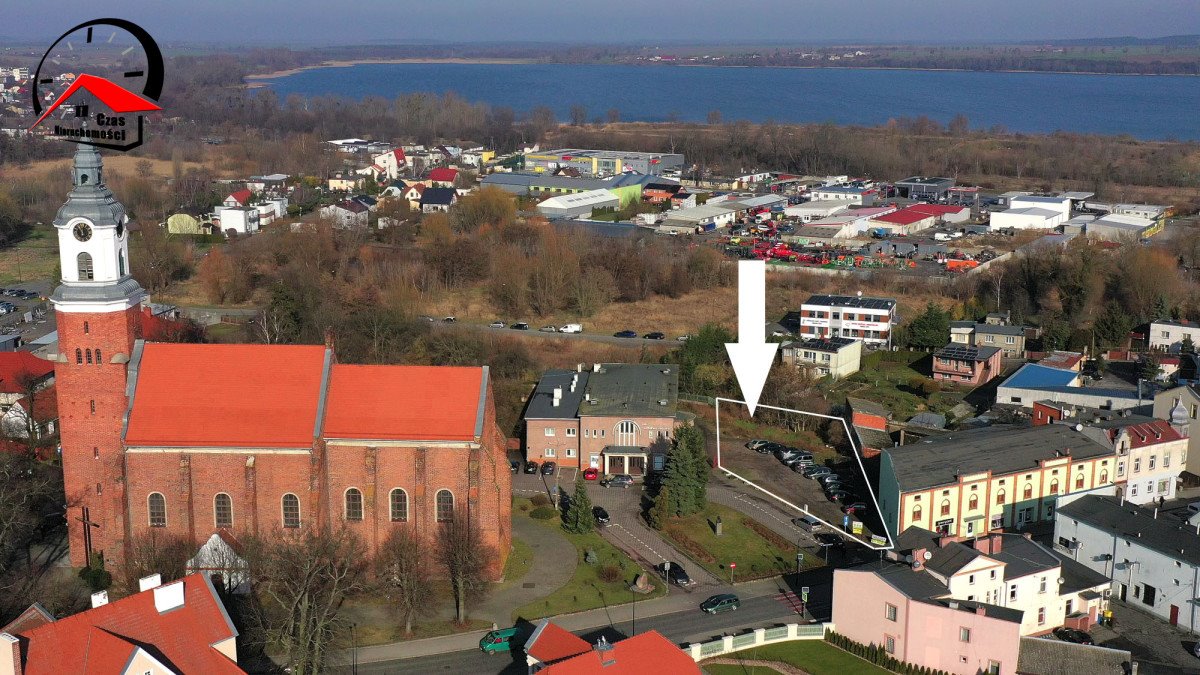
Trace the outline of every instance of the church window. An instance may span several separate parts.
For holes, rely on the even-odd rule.
[[[233,524],[232,505],[231,497],[227,494],[223,493],[218,493],[214,498],[214,511],[215,525],[219,528],[231,528]]]
[[[391,491],[390,496],[390,518],[392,522],[407,522],[408,518],[408,501],[407,494],[402,488],[396,488]]]
[[[84,334],[88,334],[90,332],[89,329],[89,322],[84,320],[83,325],[83,330]]]
[[[436,495],[436,518],[437,522],[452,522],[454,519],[454,495],[448,490],[439,490]]]
[[[96,364],[102,364],[101,351],[98,347],[95,351],[95,360]]]
[[[300,527],[300,503],[298,498],[295,494],[288,493],[283,496],[282,500],[283,528],[294,529]]]
[[[346,490],[345,495],[345,518],[349,521],[363,521],[363,497],[361,491],[353,487]]]
[[[94,459],[99,459],[99,453],[98,446],[97,446],[93,448],[93,455]]]
[[[94,280],[93,260],[90,254],[84,252],[77,255],[78,271],[79,280]]]
[[[96,406],[94,398],[93,400],[90,400],[90,410],[91,414],[95,414],[96,410]]]
[[[119,273],[120,277],[125,275],[125,259],[123,251],[118,253]]]
[[[149,495],[148,500],[148,507],[149,523],[151,527],[166,527],[166,509],[164,496],[160,493],[154,492]]]
[[[78,348],[75,351],[76,364],[83,364],[83,354],[82,349]]]
[[[92,350],[88,348],[85,352],[86,356],[86,363],[90,365],[93,361]]]

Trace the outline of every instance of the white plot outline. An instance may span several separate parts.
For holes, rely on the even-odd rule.
[[[850,537],[872,550],[882,551],[895,549],[895,544],[885,522],[884,527],[884,535],[888,542],[886,546],[877,546],[868,540],[846,532],[841,524],[829,523],[807,509],[799,506],[751,481],[722,465],[721,459],[720,406],[722,401],[748,407],[747,402],[729,398],[715,397],[716,438],[716,467],[728,475],[739,480],[785,505],[817,520],[828,527]],[[863,476],[863,480],[877,513],[882,521],[882,512],[877,498],[866,472],[859,449],[854,440],[854,435],[843,417],[785,408],[759,403],[757,407],[779,411],[812,416],[840,422],[846,430],[846,436]]]

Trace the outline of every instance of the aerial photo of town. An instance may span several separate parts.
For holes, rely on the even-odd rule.
[[[1200,673],[1200,12],[1192,0],[1131,3],[1114,0],[868,0],[833,6],[786,0],[669,3],[445,2],[65,2],[7,6],[0,21],[0,646],[0,675],[432,674],[489,675],[1182,675]]]

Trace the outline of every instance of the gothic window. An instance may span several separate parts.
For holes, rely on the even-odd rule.
[[[300,527],[300,503],[298,498],[295,494],[288,493],[283,496],[282,501],[283,528],[294,529]]]
[[[637,446],[637,437],[638,427],[633,421],[621,421],[617,427],[617,445],[624,446]]]
[[[98,347],[95,351],[95,360],[96,364],[102,364],[101,351]]]
[[[997,494],[996,499],[996,504],[1004,504],[1005,494],[1004,490],[1000,490]]]
[[[166,509],[164,496],[160,493],[154,492],[149,495],[148,500],[148,507],[149,525],[152,527],[166,527]]]
[[[452,522],[454,519],[454,495],[448,490],[439,490],[436,495],[436,518],[437,522]]]
[[[392,522],[407,522],[408,518],[408,500],[406,492],[400,488],[396,488],[391,491],[390,496],[390,518]]]
[[[90,365],[93,361],[92,350],[88,348],[85,352],[86,358],[86,363]]]
[[[81,280],[94,280],[93,261],[91,255],[85,252],[78,254],[77,258],[78,268],[78,278]]]
[[[346,490],[345,495],[345,518],[349,521],[363,521],[363,497],[361,491],[353,487]]]
[[[83,330],[84,334],[88,334],[89,332],[89,322],[84,320],[83,325]]]
[[[1024,489],[1023,499],[1027,500],[1032,498],[1033,489],[1031,484],[1027,484]]]
[[[231,528],[233,524],[232,505],[232,501],[229,495],[224,493],[218,493],[214,499],[214,507],[215,525],[219,528]]]
[[[922,509],[920,505],[915,505],[912,510],[912,521],[915,523],[920,521],[922,516]]]
[[[83,364],[83,354],[82,349],[78,348],[75,351],[75,358],[77,364]]]

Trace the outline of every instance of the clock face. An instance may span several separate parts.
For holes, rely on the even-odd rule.
[[[146,31],[134,23],[120,19],[108,18],[82,23],[63,34],[47,51],[40,62],[31,86],[34,114],[40,115],[44,107],[52,105],[71,84],[74,78],[63,79],[58,76],[69,73],[77,77],[81,73],[102,77],[123,88],[154,100],[160,97],[163,85],[163,60],[158,46]]]
[[[76,224],[73,229],[73,233],[76,239],[81,242],[86,242],[92,237],[92,229],[88,224],[80,222]]]

